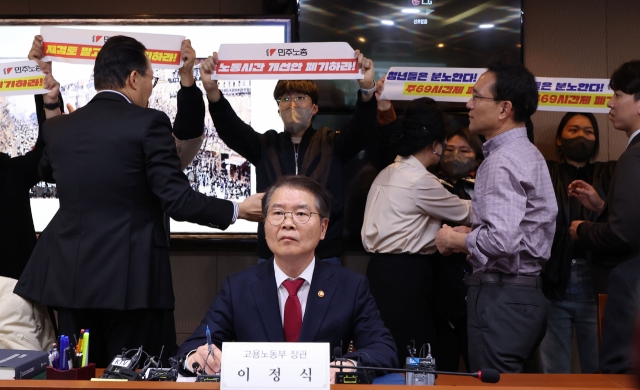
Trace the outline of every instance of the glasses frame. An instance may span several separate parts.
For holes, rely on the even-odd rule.
[[[307,95],[302,96],[293,98],[286,96],[288,97],[281,97],[276,100],[279,105],[283,105],[282,102],[286,103],[284,104],[286,105],[290,105],[292,101],[296,103],[300,100],[304,102],[311,98]],[[283,99],[289,99],[288,101]]]
[[[157,84],[159,80],[159,77],[154,76],[150,76],[152,77],[152,89],[153,87],[154,89]]]
[[[283,218],[281,222],[276,224],[277,223],[273,223],[270,219],[271,213],[275,211],[281,211],[279,210],[271,210],[267,212],[267,216],[265,219],[273,226],[279,226],[283,224],[287,217],[287,214],[291,214],[291,218],[293,223],[297,225],[303,225],[309,222],[313,214],[314,215],[315,214],[320,216],[320,214],[316,212],[313,212],[305,208],[304,209],[309,211],[310,215],[308,220],[304,222],[297,222],[295,218],[293,213],[298,210],[296,210],[288,212],[283,212]]]
[[[502,100],[492,97],[485,97],[478,95],[474,93],[473,92],[471,99],[471,100],[476,101],[479,99],[492,100],[496,102],[500,101]]]

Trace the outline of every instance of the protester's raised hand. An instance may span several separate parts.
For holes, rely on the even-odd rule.
[[[188,38],[182,41],[181,48],[181,59],[183,62],[183,66],[179,69],[180,81],[181,85],[187,87],[192,86],[195,81],[193,74],[193,70],[195,62],[196,57],[196,53],[191,44],[191,42]]]
[[[41,35],[36,35],[32,43],[32,46],[28,54],[28,59],[36,61],[44,73],[51,73],[52,67],[50,62],[43,62],[42,59],[44,56],[43,39]]]
[[[374,70],[373,61],[367,58],[357,49],[354,54],[357,61],[357,68],[362,70],[364,77],[363,79],[358,80],[359,84],[362,89],[370,89],[375,86],[374,79]]]
[[[212,56],[208,57],[201,65],[200,69],[201,79],[204,88],[207,94],[208,99],[212,102],[217,102],[221,99],[221,94],[218,88],[217,80],[212,80],[212,76],[215,72],[217,66],[218,60],[218,56],[217,52],[213,52]]]
[[[45,104],[50,104],[58,102],[58,97],[60,88],[60,84],[53,77],[51,73],[46,73],[44,78],[43,87],[46,89],[51,90],[43,95],[43,99]]]
[[[239,208],[238,219],[244,219],[249,221],[258,222],[263,222],[262,206],[261,202],[264,195],[264,193],[258,193],[251,196],[247,197],[244,201],[239,204]]]
[[[378,108],[379,110],[384,111],[390,109],[392,104],[390,100],[381,100],[381,95],[384,89],[384,84],[386,77],[386,75],[382,77],[376,82],[376,88],[375,95],[377,100]]]

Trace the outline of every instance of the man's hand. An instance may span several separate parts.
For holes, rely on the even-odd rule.
[[[364,74],[364,78],[357,81],[359,82],[360,88],[368,90],[376,86],[374,79],[374,68],[373,61],[367,58],[357,49],[354,54],[357,59],[357,65],[358,69],[361,69],[363,74]],[[367,95],[363,94],[361,99],[365,102],[369,101],[373,97],[373,93]]]
[[[44,79],[43,85],[45,89],[49,89],[50,91],[44,94],[43,93],[43,97],[44,103],[49,104],[58,102],[58,97],[59,93],[60,85],[53,77],[51,73],[46,73]]]
[[[215,71],[218,61],[218,56],[217,52],[213,52],[212,56],[208,57],[201,65],[200,69],[201,79],[204,88],[207,93],[208,100],[214,103],[218,102],[221,98],[221,94],[218,88],[217,80],[212,80],[211,76]]]
[[[196,53],[191,45],[191,41],[188,39],[182,40],[181,48],[181,52],[180,56],[183,62],[183,66],[179,70],[180,80],[181,86],[188,87],[192,86],[195,81],[193,74],[193,70],[195,62],[196,57]]]
[[[239,203],[238,219],[244,219],[249,221],[258,222],[262,222],[263,220],[261,200],[265,193],[257,193],[246,198],[243,202]]]
[[[208,354],[208,345],[205,344],[197,348],[195,352],[188,357],[187,362],[187,366],[191,371],[193,366],[194,361],[198,363],[200,368],[205,368],[206,374],[212,375],[220,372],[222,354],[221,350],[214,345],[212,347],[212,355],[207,358]],[[205,359],[207,359],[206,362],[206,367],[205,364]]]
[[[386,75],[377,80],[376,87],[375,95],[377,100],[378,108],[379,110],[384,111],[390,109],[392,104],[390,100],[381,100],[381,95],[384,89],[384,84],[386,77]]]
[[[568,195],[576,198],[582,203],[584,207],[599,214],[604,210],[605,203],[599,196],[593,187],[589,184],[581,180],[574,180],[568,187]]]
[[[42,59],[44,57],[43,40],[42,35],[36,35],[33,40],[31,49],[28,54],[28,60],[35,60],[45,74],[51,73],[52,67],[51,62],[43,62]]]
[[[579,220],[572,221],[572,222],[569,230],[571,238],[576,241],[579,240],[579,237],[577,232],[578,230],[579,225],[585,221]]]
[[[352,372],[356,370],[348,368],[346,367],[353,367],[355,366],[352,361],[346,360],[348,361],[343,361],[342,363],[344,367],[343,372]],[[340,368],[336,368],[332,367],[330,369],[330,383],[335,383],[335,373],[340,372]],[[330,365],[340,365],[340,362],[335,361],[331,361]]]

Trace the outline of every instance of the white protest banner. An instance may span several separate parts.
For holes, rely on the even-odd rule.
[[[550,78],[536,77],[536,81],[538,86],[539,95],[538,102],[538,110],[543,111],[549,111],[566,112],[570,111],[577,112],[608,113],[610,108],[606,107],[614,92],[609,88],[609,79]]]
[[[0,73],[0,96],[19,95],[28,95],[43,94],[49,91],[43,87],[45,75],[36,61],[28,60],[26,61],[0,63],[1,72]]]
[[[472,96],[474,83],[486,69],[478,68],[442,68],[420,67],[391,67],[387,75],[381,99],[396,100],[411,100],[421,97],[430,97],[437,101],[454,102],[467,102]],[[537,77],[536,81],[539,93],[538,102],[538,111],[567,111],[601,113],[608,113],[607,104],[613,93],[608,87],[609,79],[599,79],[553,78]]]
[[[329,343],[254,343],[224,342],[222,350],[223,356],[220,374],[221,378],[220,389],[249,389],[329,389],[330,369],[330,358]]]
[[[180,57],[180,48],[185,36],[126,32],[91,30],[42,26],[41,31],[45,55],[44,61],[57,61],[70,63],[91,64],[95,62],[95,58],[103,45],[111,36],[120,35],[128,36],[141,42],[146,48],[146,54],[149,58],[153,68],[172,69],[179,69],[183,63]]]
[[[363,75],[357,66],[357,60],[354,56],[354,49],[346,42],[318,42],[312,43],[247,44],[221,44],[218,54],[218,61],[216,72],[211,78],[222,80],[283,79],[287,80],[324,79],[363,79]]]
[[[465,102],[469,100],[472,94],[473,86],[481,75],[487,69],[479,68],[443,68],[421,67],[392,67],[387,74],[381,99],[396,100],[412,100],[421,97],[430,97],[437,101],[454,102]]]

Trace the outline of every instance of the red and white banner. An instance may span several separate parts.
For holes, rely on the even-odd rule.
[[[392,67],[387,74],[381,99],[396,100],[411,100],[421,97],[430,97],[437,101],[456,102],[467,102],[472,97],[473,87],[479,77],[487,69],[477,68],[446,68]],[[606,79],[547,78],[543,77],[536,77],[539,95],[538,100],[538,110],[543,111],[608,113],[610,109],[606,106],[613,93],[608,86],[610,80]]]
[[[62,28],[43,26],[41,32],[45,54],[44,61],[55,61],[84,64],[93,64],[98,53],[104,44],[111,36],[124,35],[140,41],[146,48],[146,55],[150,60],[153,68],[160,69],[179,69],[183,64],[180,55],[180,48],[185,36],[124,32]]]
[[[250,44],[221,44],[218,54],[218,61],[216,72],[211,78],[222,80],[246,80],[269,79],[299,80],[314,79],[363,79],[363,75],[357,66],[357,60],[354,56],[354,49],[346,42]]]
[[[43,87],[45,76],[36,61],[27,60],[27,61],[0,63],[0,96],[19,95],[28,95],[43,94],[49,91]]]

